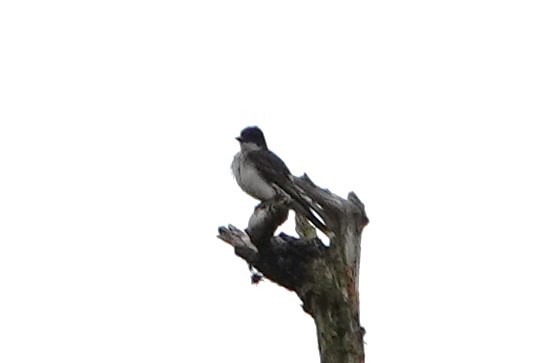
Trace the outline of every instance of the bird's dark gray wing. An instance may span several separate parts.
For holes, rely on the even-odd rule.
[[[258,172],[264,179],[281,187],[287,183],[291,183],[291,173],[286,165],[277,155],[270,151],[266,150],[257,150],[255,151],[248,152],[247,157],[251,163],[255,166]]]
[[[312,211],[314,210],[316,214],[319,214],[302,194],[304,193],[293,182],[291,173],[285,163],[275,154],[268,150],[256,150],[248,153],[247,157],[251,163],[255,166],[259,174],[266,180],[274,184],[288,195],[294,202],[292,207],[297,213],[301,213],[314,225],[323,232],[327,234],[327,229],[324,223],[318,219]]]

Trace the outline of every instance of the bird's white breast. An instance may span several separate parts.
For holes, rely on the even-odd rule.
[[[276,194],[275,189],[263,179],[256,169],[246,159],[243,152],[239,152],[235,156],[231,166],[233,174],[237,182],[241,189],[251,196],[262,201],[273,198]]]

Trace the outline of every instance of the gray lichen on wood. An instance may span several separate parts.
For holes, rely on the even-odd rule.
[[[359,310],[359,293],[358,289],[361,243],[361,234],[368,221],[363,204],[353,191],[344,199],[316,185],[305,175],[294,180],[306,195],[328,229],[329,246],[324,245],[313,229],[304,218],[298,218],[296,229],[300,238],[294,237],[281,233],[275,236],[275,231],[287,218],[290,202],[285,200],[263,203],[256,207],[249,221],[248,227],[242,231],[233,226],[219,228],[219,238],[234,247],[236,254],[245,260],[270,280],[290,290],[295,291],[302,301],[304,311],[311,315],[315,320],[322,363],[357,362],[364,362],[363,339],[363,329],[360,325]]]

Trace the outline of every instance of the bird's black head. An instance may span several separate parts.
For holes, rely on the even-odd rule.
[[[252,126],[246,128],[242,130],[240,136],[236,138],[241,144],[254,144],[261,148],[267,149],[267,146],[263,132],[256,126]]]

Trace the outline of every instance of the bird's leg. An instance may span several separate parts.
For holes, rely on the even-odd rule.
[[[275,204],[278,204],[287,202],[287,196],[286,196],[278,194],[274,196],[274,197],[260,202],[254,209],[255,210],[263,208],[266,208]]]
[[[254,209],[254,211],[259,209],[263,209],[268,207],[269,206],[273,203],[273,199],[267,199],[269,200],[261,201]]]

